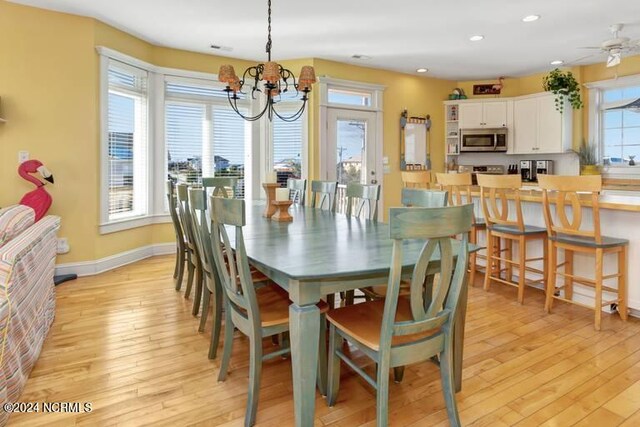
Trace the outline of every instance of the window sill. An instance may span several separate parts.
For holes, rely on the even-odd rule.
[[[118,220],[100,224],[99,231],[101,235],[142,227],[154,224],[168,223],[172,222],[170,216],[167,212],[166,214],[149,215]]]
[[[640,177],[640,165],[633,166],[623,165],[625,166],[612,165],[607,166],[603,166],[602,171],[603,175],[609,177],[617,177],[622,178],[625,176],[634,177]]]

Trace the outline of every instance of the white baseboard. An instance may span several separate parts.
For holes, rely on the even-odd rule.
[[[176,248],[176,243],[162,243],[142,247],[113,255],[93,261],[85,261],[81,262],[60,264],[56,265],[55,272],[56,275],[69,274],[76,274],[79,276],[89,276],[99,274],[152,256],[170,254],[175,252]]]

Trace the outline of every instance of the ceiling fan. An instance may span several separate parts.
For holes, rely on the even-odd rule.
[[[636,52],[640,52],[640,40],[632,40],[628,37],[624,37],[620,36],[620,33],[624,27],[624,24],[613,24],[609,28],[613,38],[603,41],[600,46],[594,47],[585,47],[585,49],[595,49],[600,50],[607,55],[606,67],[613,67],[620,64],[623,54],[626,54]]]

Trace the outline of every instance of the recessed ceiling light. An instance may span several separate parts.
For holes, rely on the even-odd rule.
[[[482,35],[474,35],[469,38],[470,41],[480,41],[484,39],[484,36]]]
[[[353,59],[364,60],[369,60],[373,57],[366,55],[359,54],[355,54],[351,56]]]
[[[429,70],[426,68],[418,68],[416,71],[416,72],[421,73],[425,73]]]
[[[551,65],[560,65],[564,63],[564,61],[562,60],[555,60],[550,62]]]
[[[538,20],[539,18],[540,20],[540,15],[529,15],[522,18],[523,23],[524,22],[533,22]]]

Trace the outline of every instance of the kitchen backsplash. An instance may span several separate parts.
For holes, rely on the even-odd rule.
[[[578,158],[576,154],[572,152],[563,154],[541,154],[519,155],[509,155],[502,153],[465,153],[458,155],[456,160],[459,165],[503,165],[507,171],[509,164],[519,164],[519,160],[550,160],[554,161],[554,174],[559,175],[579,175],[580,168]]]

